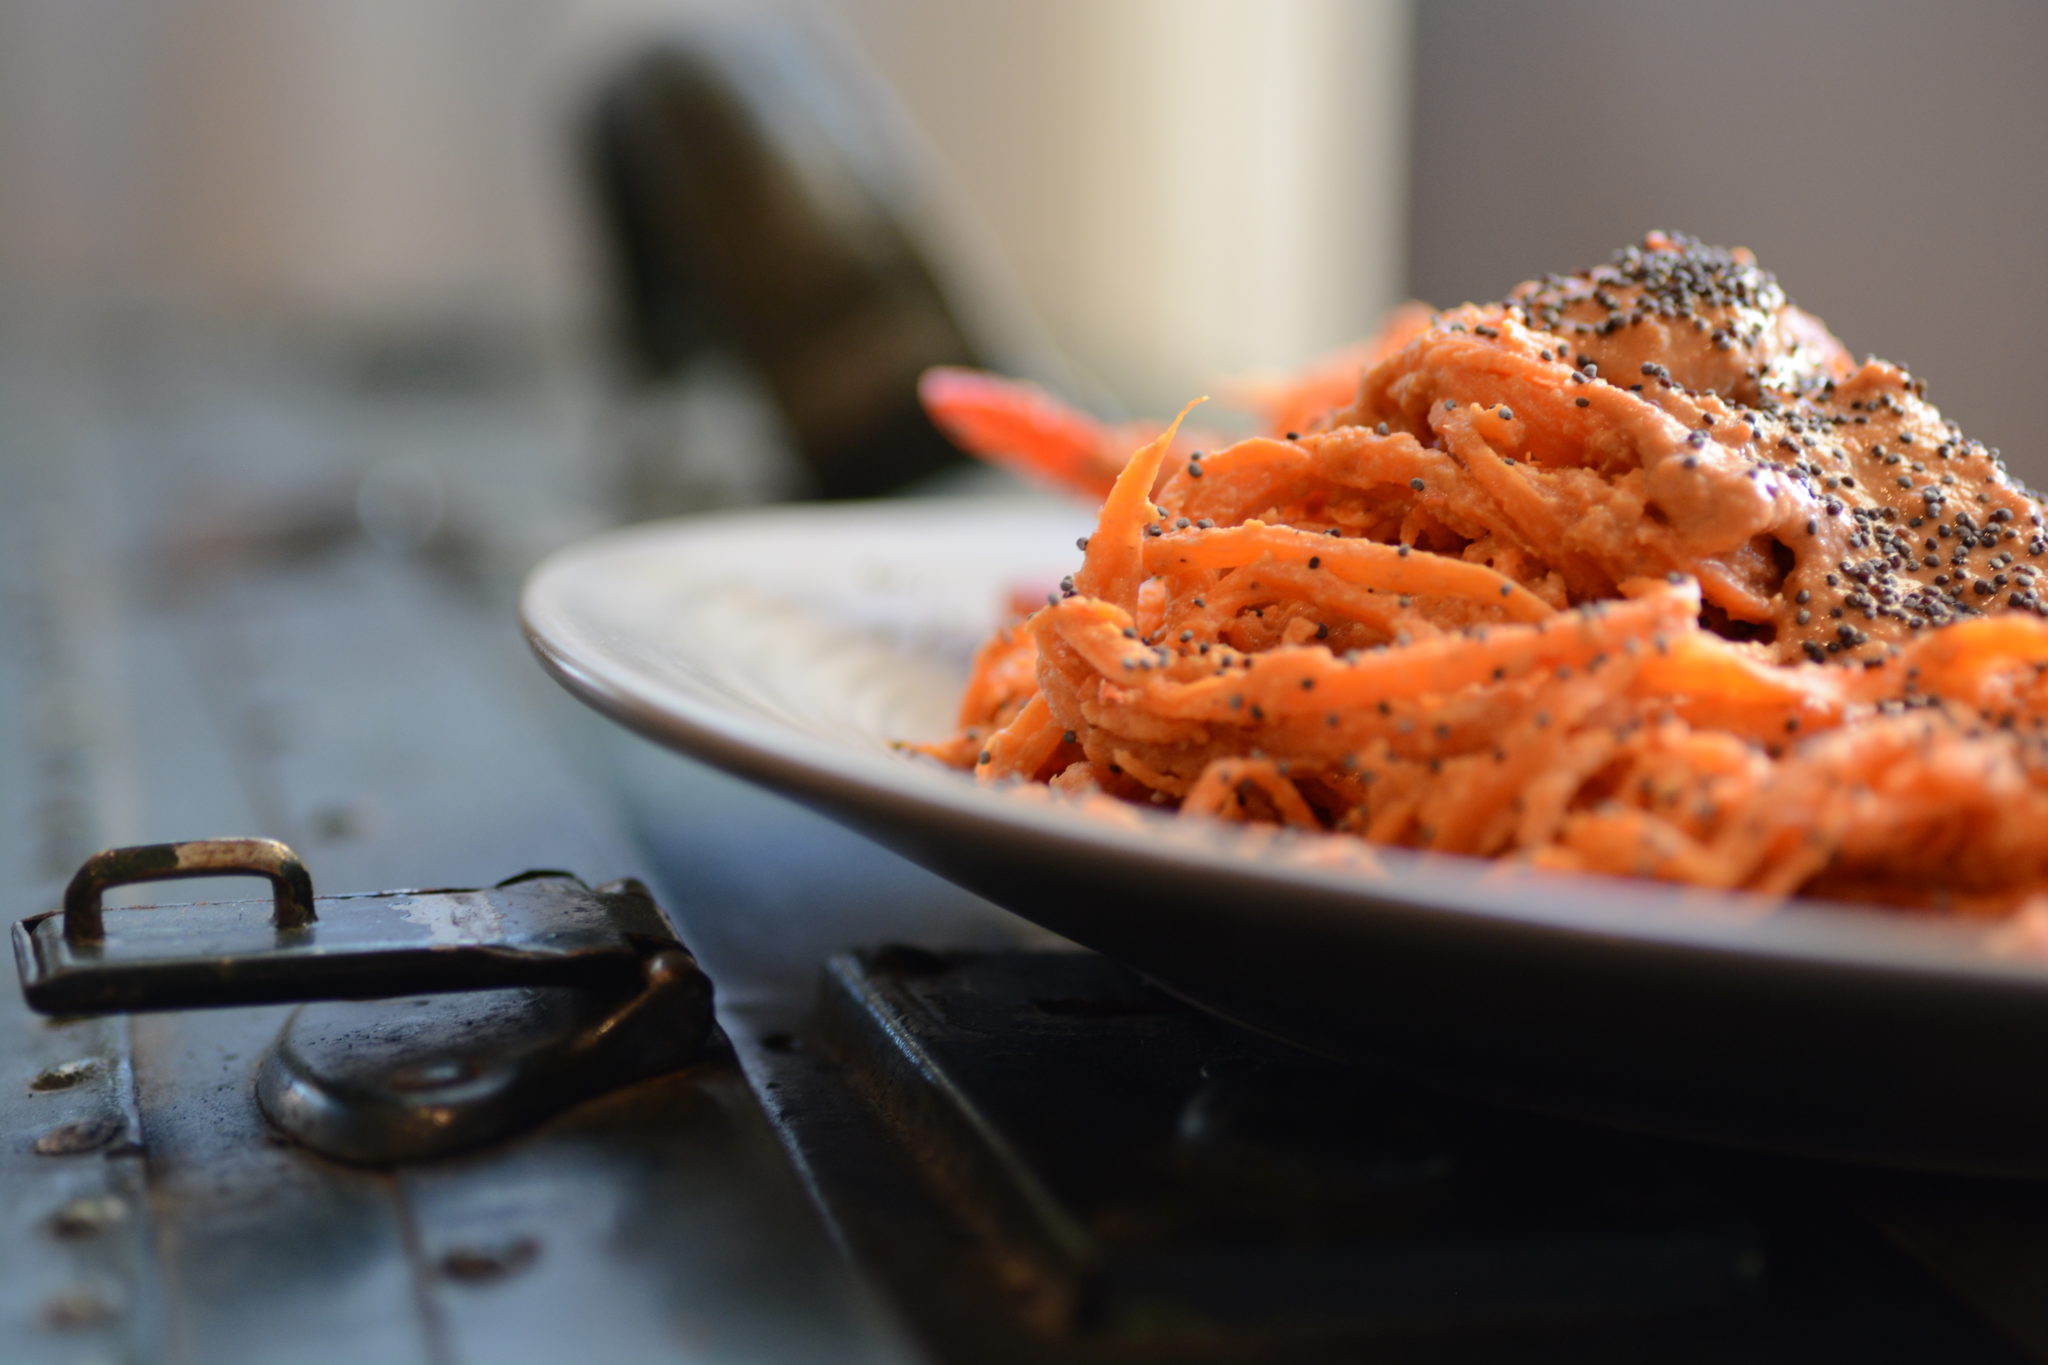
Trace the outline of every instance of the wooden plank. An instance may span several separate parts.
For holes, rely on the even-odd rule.
[[[483,575],[446,573],[435,558],[382,552],[337,523],[352,515],[332,436],[371,428],[395,448],[432,448],[466,471],[520,465],[510,484],[545,491],[532,471],[550,452],[520,448],[498,396],[467,420],[458,405],[349,402],[317,387],[274,409],[231,411],[208,375],[146,370],[102,444],[98,484],[79,493],[121,573],[103,668],[114,697],[93,712],[134,761],[121,842],[254,832],[293,842],[324,892],[490,882],[532,866],[564,866],[595,882],[641,871],[640,855],[560,739],[569,702],[546,687],[518,640],[502,553],[482,554]],[[271,1008],[151,1017],[133,1028],[156,1250],[166,1308],[159,1334],[131,1342],[146,1358],[188,1361],[785,1359],[904,1360],[906,1348],[834,1253],[729,1055],[583,1108],[504,1148],[391,1176],[348,1170],[274,1143],[250,1100],[250,1073],[284,1013]],[[165,509],[266,505],[281,524],[325,529],[301,546],[262,535],[167,559]]]
[[[236,1011],[183,1018],[56,1025],[59,1035],[102,1030],[115,1064],[106,1072],[127,1122],[97,1163],[116,1176],[134,1252],[121,1310],[96,1323],[85,1299],[46,1299],[36,1315],[43,1330],[70,1338],[99,1326],[127,1358],[218,1362],[334,1359],[340,1340],[394,1361],[429,1358],[401,1208],[386,1180],[333,1178],[276,1151],[246,1100],[247,1073],[261,1043],[275,1031],[278,1011]],[[176,615],[157,612],[136,526],[148,518],[150,471],[121,464],[128,441],[89,367],[50,364],[18,410],[42,415],[59,446],[7,444],[3,456],[10,485],[42,491],[35,507],[16,502],[8,543],[27,550],[16,603],[44,625],[44,705],[36,742],[56,758],[40,762],[36,787],[50,812],[36,857],[44,909],[70,866],[97,847],[261,822],[233,762],[234,747],[211,729],[196,677],[181,664]],[[333,1238],[344,1236],[367,1274],[333,1275]],[[24,1020],[5,1033],[13,1052],[54,1030]],[[328,1274],[307,1276],[308,1259],[325,1246]],[[53,1341],[13,1358],[48,1358]],[[80,1245],[113,1245],[103,1234]]]
[[[164,1329],[163,1300],[154,1268],[126,1021],[118,1019],[45,1020],[30,1014],[16,991],[0,991],[0,1359],[133,1358]],[[10,415],[0,450],[0,748],[0,915],[9,921],[55,903],[73,865],[110,834],[119,750],[99,725],[92,662],[101,653],[105,578],[66,522],[73,473],[67,432],[44,405],[30,402],[33,375],[0,367],[0,409]]]

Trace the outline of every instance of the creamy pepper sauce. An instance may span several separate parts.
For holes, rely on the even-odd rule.
[[[1968,616],[2012,610],[2048,615],[2040,564],[2048,549],[2042,502],[2008,475],[1994,451],[1966,437],[1925,399],[1922,383],[1896,365],[1873,359],[1858,364],[1819,321],[1795,307],[1750,254],[1656,232],[1601,267],[1520,285],[1503,303],[1450,310],[1429,331],[1367,373],[1356,400],[1321,421],[1321,431],[1364,426],[1438,446],[1461,405],[1488,418],[1489,443],[1544,466],[1586,469],[1584,505],[1564,522],[1553,558],[1553,597],[1574,601],[1611,596],[1627,578],[1683,573],[1700,579],[1709,627],[1730,638],[1758,642],[1780,660],[1877,664],[1917,633]],[[1515,407],[1542,408],[1543,422],[1517,423]]]

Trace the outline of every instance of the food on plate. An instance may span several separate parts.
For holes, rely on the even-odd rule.
[[[1885,361],[1859,362],[1745,253],[1657,233],[1592,270],[1526,282],[1498,303],[1401,316],[1351,360],[1260,393],[1273,433],[1229,443],[1183,431],[1104,426],[1011,381],[947,370],[927,377],[925,401],[956,440],[1103,498],[1098,523],[1060,590],[981,649],[953,737],[926,750],[986,781],[1021,780],[1222,819],[1264,822],[1434,851],[1521,860],[1540,867],[1998,915],[2048,891],[2048,607],[2043,504],[1926,401],[1921,381]]]
[[[924,373],[919,394],[931,418],[963,449],[1022,475],[1097,500],[1107,495],[1134,449],[1156,435],[1158,425],[1144,422],[1104,423],[1076,411],[1034,385],[964,368],[938,367]],[[1241,382],[1244,400],[1261,413],[1266,429],[1275,434],[1308,427],[1314,419],[1350,400],[1361,372],[1430,326],[1435,314],[1420,304],[1398,308],[1373,338],[1320,359],[1299,375],[1281,380]],[[1196,449],[1216,447],[1220,438],[1183,428],[1176,436],[1173,453],[1181,457]]]

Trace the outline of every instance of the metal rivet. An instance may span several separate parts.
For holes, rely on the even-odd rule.
[[[441,1259],[440,1266],[443,1274],[452,1279],[470,1283],[480,1283],[500,1279],[524,1269],[537,1259],[540,1249],[538,1241],[532,1237],[522,1236],[497,1245],[452,1248]]]
[[[69,1089],[95,1076],[100,1071],[101,1063],[93,1059],[82,1059],[50,1067],[37,1074],[28,1084],[31,1091],[43,1092]]]
[[[128,1207],[125,1200],[116,1195],[78,1196],[64,1204],[49,1216],[46,1226],[51,1235],[65,1240],[97,1235],[126,1220]]]
[[[75,1330],[104,1324],[118,1315],[119,1307],[100,1291],[84,1287],[74,1287],[53,1295],[42,1303],[38,1316],[40,1324],[47,1330]]]
[[[72,1155],[94,1151],[107,1146],[122,1134],[123,1126],[121,1120],[101,1117],[65,1124],[49,1130],[36,1139],[32,1149],[38,1155]]]

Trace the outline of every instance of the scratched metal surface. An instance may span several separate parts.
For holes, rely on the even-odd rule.
[[[243,832],[285,838],[306,857],[322,892],[489,883],[530,866],[568,867],[593,881],[644,873],[641,856],[563,738],[577,723],[525,658],[509,611],[517,564],[583,525],[585,409],[527,371],[425,391],[352,383],[336,360],[39,336],[32,348],[0,335],[0,906],[9,920],[53,906],[72,867],[97,847]],[[280,1144],[262,1125],[250,1077],[284,1007],[50,1023],[28,1016],[11,987],[0,997],[0,1360],[39,1361],[891,1361],[907,1358],[898,1333],[833,1252],[732,1060],[712,1061],[582,1107],[508,1147],[393,1175],[340,1168]]]

